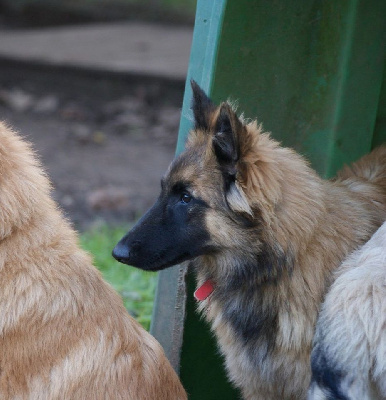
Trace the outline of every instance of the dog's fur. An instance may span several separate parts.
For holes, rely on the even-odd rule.
[[[171,400],[186,399],[186,395],[174,371],[165,356],[160,346],[126,311],[120,298],[102,278],[87,254],[79,248],[77,236],[50,197],[50,184],[28,144],[4,125],[0,124],[0,352],[0,399],[80,400],[91,399]]]
[[[334,182],[321,180],[300,155],[289,149],[281,147],[255,122],[245,123],[226,102],[216,107],[200,88],[192,81],[195,125],[188,138],[186,150],[173,161],[162,181],[162,189],[158,201],[128,234],[115,247],[113,254],[119,260],[146,270],[159,270],[189,259],[190,267],[196,271],[198,286],[209,280],[215,283],[213,292],[199,307],[209,321],[217,337],[230,379],[241,389],[244,399],[305,399],[311,378],[310,357],[313,334],[319,308],[332,273],[349,253],[368,240],[386,218],[386,147],[380,148],[364,158]]]
[[[308,400],[353,400],[358,399],[365,400],[386,399],[386,221],[364,246],[350,255],[336,272],[336,278],[329,291],[324,302],[318,319],[311,359],[312,363],[312,380]]]

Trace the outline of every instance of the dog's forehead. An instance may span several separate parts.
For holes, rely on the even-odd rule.
[[[180,182],[194,184],[199,182],[209,176],[207,169],[212,170],[214,168],[208,168],[205,155],[204,150],[195,148],[196,149],[187,149],[176,158],[170,165],[163,178],[163,182],[165,186],[170,187]]]
[[[201,163],[199,154],[194,154],[190,151],[186,151],[178,156],[170,165],[164,177],[165,182],[169,184],[173,184],[179,181],[191,181],[195,177],[196,177],[199,171],[199,167]]]

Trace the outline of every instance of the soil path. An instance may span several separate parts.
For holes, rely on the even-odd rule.
[[[21,82],[0,83],[0,119],[4,120],[33,143],[53,183],[55,198],[78,229],[83,230],[101,221],[111,224],[127,224],[139,217],[154,201],[159,191],[161,177],[174,155],[180,114],[178,101],[165,103],[160,96],[153,96],[149,87],[138,85],[126,94],[113,95],[108,98],[101,98],[93,92],[88,94],[86,89],[79,93],[43,87],[26,78],[25,83]]]

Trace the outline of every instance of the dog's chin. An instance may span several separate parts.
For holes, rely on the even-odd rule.
[[[138,262],[134,262],[127,264],[137,268],[146,271],[152,272],[156,272],[164,270],[177,265],[181,263],[189,260],[195,257],[187,254],[184,254],[179,256],[175,258],[160,264],[159,261],[149,262],[149,260],[146,261],[148,262],[142,263]]]

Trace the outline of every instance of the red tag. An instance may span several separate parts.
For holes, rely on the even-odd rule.
[[[205,281],[203,285],[202,285],[194,292],[194,296],[197,301],[202,301],[204,300],[213,292],[214,288],[214,283],[212,280],[208,280],[206,281]]]

